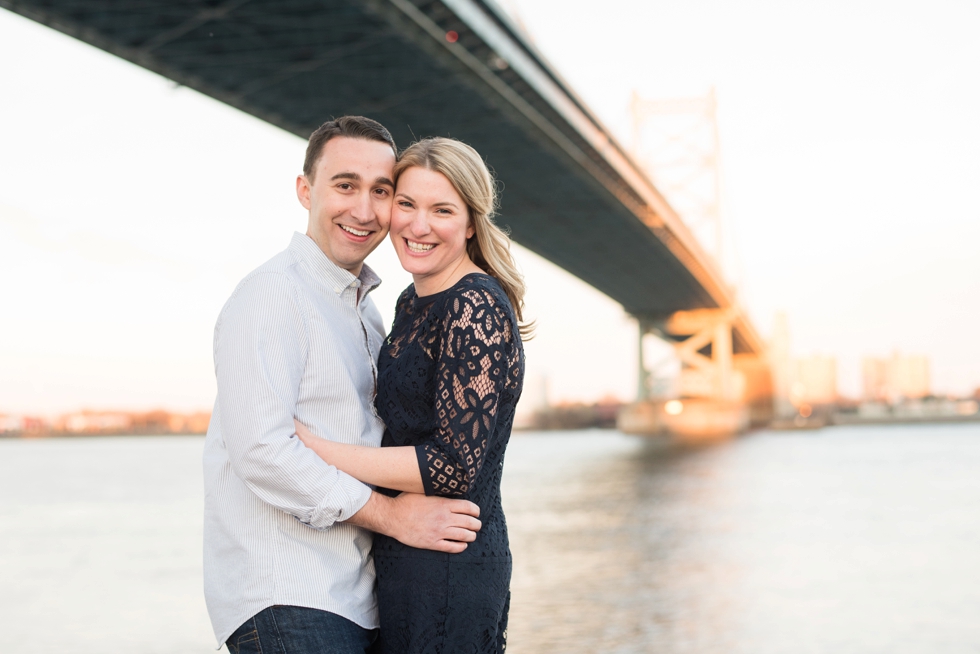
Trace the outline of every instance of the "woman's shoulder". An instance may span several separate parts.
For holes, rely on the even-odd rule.
[[[416,295],[414,283],[410,283],[400,294],[395,304],[400,304],[404,302],[409,301]]]
[[[485,323],[490,329],[510,331],[516,323],[509,298],[498,281],[490,275],[483,273],[472,273],[467,275],[444,293],[437,311],[445,320],[456,321],[464,318]],[[488,315],[493,317],[488,323],[485,319]]]
[[[416,298],[416,294],[414,284],[409,284],[400,294],[397,299],[395,305],[396,315],[409,309]]]
[[[492,275],[481,273],[468,273],[442,295],[443,305],[449,305],[456,304],[459,299],[469,303],[486,304],[491,306],[502,305],[509,308],[510,302],[499,282]]]

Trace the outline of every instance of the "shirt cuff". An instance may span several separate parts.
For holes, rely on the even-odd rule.
[[[370,487],[338,469],[336,484],[318,506],[313,510],[308,524],[317,529],[325,529],[331,527],[334,523],[347,520],[361,509],[369,501],[372,491]]]

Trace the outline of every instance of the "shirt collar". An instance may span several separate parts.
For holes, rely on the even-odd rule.
[[[360,273],[356,278],[351,272],[336,265],[330,260],[310,237],[305,234],[295,232],[288,248],[308,269],[311,273],[339,295],[358,280],[363,290],[360,294],[361,299],[380,285],[381,279],[366,263],[362,265]]]

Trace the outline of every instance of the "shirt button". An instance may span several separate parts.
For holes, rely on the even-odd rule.
[[[341,288],[339,287],[334,287],[334,292],[338,294],[341,293]]]

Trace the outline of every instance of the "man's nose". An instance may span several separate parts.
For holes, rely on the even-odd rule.
[[[350,214],[354,219],[361,223],[367,223],[375,221],[377,217],[371,200],[370,193],[359,193]]]

